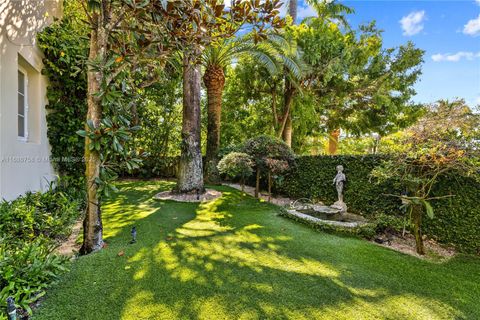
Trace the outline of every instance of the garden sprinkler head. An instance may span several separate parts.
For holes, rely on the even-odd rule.
[[[136,228],[134,225],[131,230],[132,241],[131,239],[130,243],[132,244],[136,242],[137,232]]]
[[[16,308],[14,300],[12,297],[8,297],[6,301],[7,303],[7,309],[8,319],[11,320],[16,320]]]

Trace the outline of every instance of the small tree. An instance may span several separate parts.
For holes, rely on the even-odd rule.
[[[218,168],[219,172],[228,176],[232,178],[240,177],[242,191],[244,191],[245,178],[246,178],[252,175],[253,171],[252,166],[253,168],[254,164],[249,155],[245,153],[233,152],[228,154],[219,161]]]
[[[421,226],[424,211],[431,218],[433,218],[433,209],[429,200],[452,196],[448,195],[432,197],[431,192],[432,188],[442,174],[451,173],[461,176],[473,175],[478,179],[479,165],[479,131],[480,125],[479,116],[472,113],[462,99],[451,103],[447,101],[440,101],[435,105],[430,107],[426,115],[415,124],[405,131],[404,136],[400,142],[400,149],[390,155],[389,160],[384,161],[382,165],[376,168],[372,173],[380,181],[393,180],[406,189],[406,194],[398,195],[392,195],[400,198],[408,210],[413,227],[413,231],[416,241],[416,252],[424,255],[424,249]]]
[[[246,141],[243,150],[246,153],[253,159],[255,165],[256,175],[256,180],[255,197],[258,197],[259,193],[260,179],[262,171],[267,171],[269,175],[269,193],[271,189],[271,174],[273,169],[276,172],[282,168],[282,172],[286,171],[294,163],[295,155],[289,146],[284,142],[279,139],[266,135],[262,135],[255,138],[250,139]]]
[[[265,162],[266,166],[268,170],[268,186],[269,202],[271,198],[272,176],[277,177],[290,169],[290,166],[288,162],[284,160],[273,159],[271,158],[267,158]]]

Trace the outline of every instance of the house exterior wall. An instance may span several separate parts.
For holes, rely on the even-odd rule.
[[[36,33],[62,14],[59,0],[5,0],[0,3],[0,171],[0,198],[11,200],[28,191],[44,191],[55,177],[55,173],[49,160],[50,148],[47,137],[46,108],[47,100],[46,96],[47,80],[41,73],[42,67],[42,54],[36,45]],[[27,125],[28,139],[22,139],[18,137],[18,75],[19,69],[27,75]]]

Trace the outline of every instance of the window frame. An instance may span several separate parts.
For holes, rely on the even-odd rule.
[[[24,125],[24,136],[19,136],[18,129],[19,131],[18,124],[18,120],[21,115],[20,115],[18,111],[19,95],[21,94],[20,89],[18,86],[18,78],[17,80],[17,110],[16,114],[17,132],[17,139],[20,141],[24,142],[28,142],[29,133],[28,126],[28,116],[29,110],[28,95],[28,72],[24,68],[19,65],[17,69],[18,69],[18,72],[22,73],[24,77],[24,94],[23,92],[24,100],[24,113],[23,117]],[[17,76],[18,77],[18,73]]]

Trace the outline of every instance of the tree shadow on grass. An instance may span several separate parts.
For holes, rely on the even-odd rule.
[[[122,191],[104,206],[106,231],[109,247],[100,253],[80,259],[60,287],[53,291],[50,308],[47,300],[44,314],[59,318],[69,315],[68,319],[453,319],[474,318],[475,312],[471,307],[480,293],[473,280],[480,280],[480,276],[467,275],[456,267],[466,268],[461,258],[442,265],[431,264],[356,240],[313,232],[304,226],[275,217],[275,207],[255,200],[229,188],[218,188],[224,193],[221,198],[209,203],[198,204],[157,201],[151,199],[158,189],[169,188],[170,183],[136,183],[122,185]],[[134,223],[138,228],[138,243],[127,245],[130,238],[129,229]],[[69,299],[81,299],[82,308],[58,306]],[[475,261],[467,266],[467,271],[474,271]],[[471,293],[472,297],[464,296],[465,285]]]

